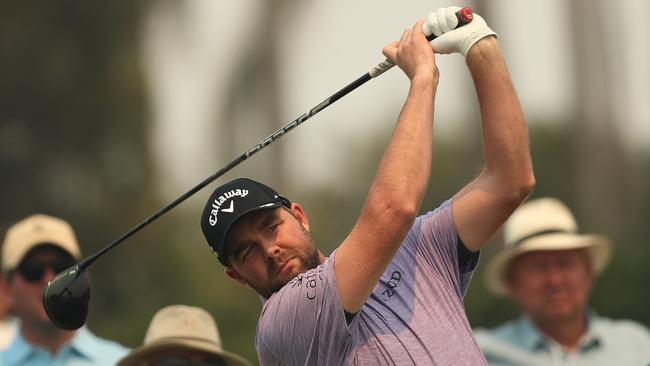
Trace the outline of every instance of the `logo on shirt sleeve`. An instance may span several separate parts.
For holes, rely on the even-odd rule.
[[[399,284],[402,277],[402,275],[400,271],[394,271],[391,275],[390,279],[388,280],[386,284],[386,288],[382,293],[383,297],[382,297],[384,301],[386,301],[390,299],[396,292],[397,287]]]

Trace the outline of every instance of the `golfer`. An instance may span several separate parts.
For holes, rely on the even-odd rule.
[[[453,30],[457,6],[440,9],[404,32],[400,40],[386,46],[382,52],[392,62],[399,66],[410,80],[410,90],[358,220],[347,237],[328,258],[320,251],[310,237],[310,223],[304,209],[263,184],[247,179],[237,179],[217,188],[210,197],[201,216],[201,226],[209,245],[222,263],[228,276],[261,294],[263,305],[257,329],[256,346],[261,365],[479,365],[487,363],[474,339],[463,307],[463,297],[478,261],[478,251],[531,191],[534,184],[524,117],[494,33],[478,14],[468,25]],[[475,179],[439,207],[421,216],[417,216],[430,179],[434,107],[439,75],[434,52],[463,54],[474,82],[480,106],[483,135],[485,166]],[[431,45],[425,38],[425,32],[441,34]],[[446,177],[434,175],[434,182]]]

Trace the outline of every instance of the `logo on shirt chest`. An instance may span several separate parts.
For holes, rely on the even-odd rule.
[[[305,295],[308,300],[313,300],[316,298],[317,290],[316,292],[317,283],[322,280],[322,267],[318,266],[316,271],[311,271],[306,273],[302,273],[288,283],[292,288],[304,286],[305,290]]]
[[[382,298],[384,301],[388,301],[391,297],[395,295],[398,286],[401,280],[402,276],[401,272],[399,271],[394,271],[391,275],[390,279],[386,282],[386,286],[385,290],[380,294],[382,294]]]

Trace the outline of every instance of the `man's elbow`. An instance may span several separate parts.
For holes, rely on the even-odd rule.
[[[408,228],[412,225],[417,215],[419,207],[416,203],[412,203],[408,200],[400,199],[394,196],[392,196],[384,200],[378,205],[374,206],[376,209],[374,213],[376,218],[375,222],[379,224],[382,223],[395,228],[402,228],[400,227]]]
[[[496,174],[487,170],[485,172],[488,178],[494,185],[494,193],[498,196],[500,201],[505,205],[515,208],[519,206],[534,190],[536,182],[531,168],[529,170],[515,174],[505,175]]]
[[[513,194],[513,198],[516,202],[517,205],[524,201],[533,191],[536,185],[536,181],[533,173],[531,169],[527,174],[523,174],[520,178],[515,181],[510,188],[510,190]]]

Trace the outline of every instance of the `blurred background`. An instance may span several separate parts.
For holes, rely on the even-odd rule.
[[[640,0],[471,1],[467,2],[362,0],[352,1],[245,0],[127,1],[94,2],[71,0],[48,2],[2,1],[0,24],[0,235],[13,223],[36,211],[61,217],[73,223],[85,255],[93,253],[256,144],[261,139],[313,107],[384,59],[380,49],[429,12],[446,5],[472,6],[498,34],[529,124],[537,187],[532,196],[556,196],[572,206],[583,232],[609,235],[616,245],[614,259],[595,287],[592,304],[604,316],[635,319],[649,326],[650,234],[650,64],[650,25],[635,16],[650,13],[650,3]],[[218,321],[225,347],[255,362],[254,335],[261,302],[253,292],[227,280],[201,235],[198,215],[213,188],[239,175],[263,180],[303,205],[311,219],[316,242],[328,255],[349,232],[357,216],[409,86],[400,70],[393,70],[350,94],[218,180],[122,244],[91,267],[92,299],[88,326],[99,335],[133,347],[140,345],[152,314],[165,305],[181,303],[207,308]],[[434,174],[424,208],[435,208],[477,174],[482,165],[478,111],[472,84],[460,55],[438,56],[441,79],[437,98]],[[480,266],[465,301],[471,325],[491,327],[518,314],[513,304],[486,291],[482,276]],[[482,254],[483,264],[502,244],[499,232]]]

